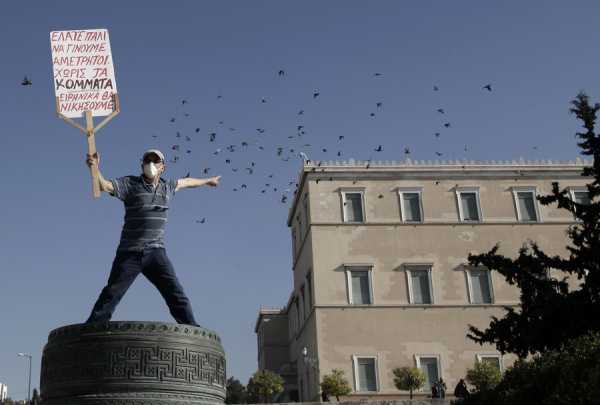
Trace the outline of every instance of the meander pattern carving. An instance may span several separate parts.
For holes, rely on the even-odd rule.
[[[81,347],[77,346],[46,351],[42,368],[46,383],[51,384],[76,380],[80,382],[87,380],[109,379],[126,380],[130,382],[177,382],[189,384],[200,384],[225,386],[225,360],[223,355],[186,348],[165,347],[158,344],[129,343],[117,346],[113,345],[100,347],[89,346]]]

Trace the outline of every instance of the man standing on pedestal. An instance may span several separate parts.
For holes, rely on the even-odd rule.
[[[190,302],[177,278],[173,267],[166,253],[163,241],[163,237],[170,200],[177,191],[183,188],[196,187],[204,185],[217,186],[220,176],[203,179],[186,177],[175,180],[166,180],[160,177],[165,170],[164,155],[159,150],[151,149],[142,154],[142,176],[128,176],[107,180],[99,173],[100,188],[123,201],[125,208],[125,219],[120,241],[107,284],[98,298],[86,323],[109,321],[116,307],[139,273],[144,274],[152,284],[156,286],[168,305],[171,314],[178,323],[199,326],[195,320]],[[99,155],[87,156],[87,166],[99,165]]]

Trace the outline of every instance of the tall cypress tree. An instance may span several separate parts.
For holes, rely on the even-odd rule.
[[[560,348],[567,340],[600,329],[600,200],[600,134],[595,133],[595,124],[600,104],[590,105],[588,96],[581,92],[572,102],[571,112],[583,123],[584,131],[575,133],[582,155],[593,156],[593,164],[584,168],[581,175],[591,179],[586,188],[590,204],[578,204],[571,199],[567,189],[561,189],[557,181],[552,184],[552,194],[536,197],[544,205],[557,204],[558,208],[569,210],[578,221],[566,230],[569,240],[568,257],[545,254],[535,241],[529,241],[519,251],[518,257],[514,260],[498,254],[498,244],[486,254],[469,255],[469,264],[473,266],[484,266],[501,274],[509,284],[517,286],[520,290],[520,304],[518,308],[505,307],[506,313],[503,318],[493,317],[488,329],[482,330],[470,325],[467,337],[481,344],[488,343],[494,344],[501,353],[513,353],[522,358],[532,354]],[[567,278],[577,278],[581,284],[577,287],[569,286]]]

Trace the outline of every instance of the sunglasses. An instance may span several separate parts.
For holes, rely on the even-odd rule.
[[[150,156],[146,156],[143,160],[143,163],[162,163],[162,161],[160,158],[160,157],[153,155],[148,155]]]

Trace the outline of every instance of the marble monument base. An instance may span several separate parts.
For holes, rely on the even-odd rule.
[[[43,405],[212,405],[223,404],[225,398],[226,370],[225,354],[218,335],[207,329],[185,325],[154,322],[121,321],[95,324],[78,324],[61,327],[51,332],[43,351],[40,390]]]

